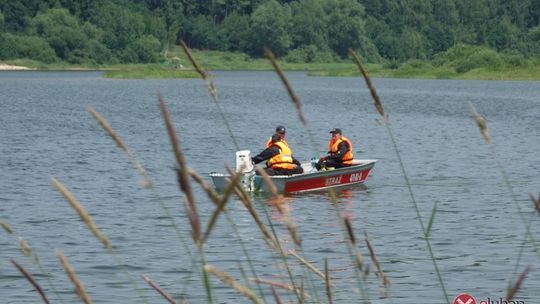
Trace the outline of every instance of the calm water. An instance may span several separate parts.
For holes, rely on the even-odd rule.
[[[40,297],[10,263],[12,257],[33,274],[54,304],[79,302],[55,254],[60,250],[66,255],[95,303],[164,303],[163,299],[147,286],[139,275],[147,275],[178,299],[185,294],[190,303],[207,302],[199,273],[192,273],[191,259],[160,205],[166,205],[180,225],[182,238],[188,240],[190,253],[194,253],[173,168],[175,163],[157,104],[156,92],[161,92],[168,105],[189,166],[206,175],[213,171],[224,171],[224,164],[234,165],[234,145],[201,80],[103,80],[98,72],[1,72],[0,79],[0,217],[31,245],[48,277],[19,252],[17,238],[0,231],[0,303],[40,303]],[[430,238],[451,302],[458,293],[469,292],[479,300],[503,298],[509,280],[513,275],[525,229],[495,161],[500,160],[526,219],[533,218],[532,231],[540,241],[540,225],[527,194],[540,192],[540,82],[450,81],[373,79],[390,118],[400,152],[424,221],[428,221],[432,208],[437,203],[437,213]],[[310,78],[301,73],[289,73],[290,80],[301,100],[320,155],[324,152],[331,128],[339,126],[355,145],[356,157],[379,159],[365,187],[338,190],[339,210],[351,216],[358,239],[367,231],[383,269],[391,280],[390,299],[379,298],[379,283],[371,273],[367,286],[373,303],[441,303],[443,298],[397,158],[386,130],[380,125],[370,96],[361,78]],[[240,147],[258,153],[278,123],[288,128],[287,139],[297,158],[307,160],[316,154],[281,83],[273,72],[219,72],[214,75],[223,108]],[[360,298],[343,234],[327,192],[290,196],[287,200],[303,241],[305,257],[322,270],[328,257],[336,301],[356,303]],[[267,249],[253,221],[236,198],[227,207],[260,279],[288,283],[286,272]],[[252,275],[236,233],[222,216],[206,247],[206,260],[241,280],[240,264],[248,277]],[[156,192],[141,189],[139,173],[86,111],[89,105],[103,114],[149,172],[155,184]],[[53,176],[65,184],[93,217],[98,227],[108,236],[117,254],[108,254],[50,183]],[[520,273],[528,263],[534,265],[517,297],[527,303],[540,303],[540,263],[528,244],[518,267]],[[487,120],[494,144],[496,159],[484,142],[469,112],[468,102],[472,102]],[[218,304],[247,302],[234,291],[212,278]],[[204,224],[214,208],[200,188],[193,187]],[[270,217],[280,224],[280,216],[263,195],[253,198],[262,217],[266,208]],[[320,280],[315,275],[308,287],[319,289],[313,302],[326,300]],[[285,248],[294,248],[287,231],[279,224],[276,230]],[[263,286],[268,301],[273,302],[269,287]],[[282,300],[297,300],[283,291]],[[297,270],[298,263],[293,257],[288,263]],[[362,241],[362,252],[368,254]]]

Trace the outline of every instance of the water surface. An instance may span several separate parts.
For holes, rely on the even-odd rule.
[[[157,103],[156,93],[160,91],[169,107],[188,165],[205,176],[211,171],[224,171],[225,163],[233,167],[235,146],[202,80],[104,80],[99,72],[0,72],[0,218],[11,225],[17,236],[0,232],[0,303],[38,303],[41,298],[9,262],[14,258],[31,272],[54,303],[77,303],[72,286],[54,254],[64,252],[95,303],[160,303],[164,300],[141,280],[140,274],[148,275],[177,299],[184,295],[193,304],[207,301],[198,271],[194,273],[189,252],[196,256],[174,171],[175,162]],[[430,239],[451,302],[458,293],[470,292],[477,300],[504,297],[508,281],[513,276],[525,231],[515,201],[526,219],[535,219],[530,227],[539,240],[540,225],[527,194],[540,192],[540,120],[540,82],[373,79],[391,122],[397,146],[425,225],[436,203],[437,211]],[[365,258],[370,263],[362,234],[367,231],[381,266],[391,281],[390,298],[381,299],[377,280],[371,272],[366,287],[373,303],[443,303],[443,297],[395,150],[386,129],[377,122],[379,118],[364,82],[357,78],[312,78],[300,73],[286,74],[302,101],[310,132],[303,127],[291,102],[277,76],[271,72],[215,72],[215,78],[221,105],[240,148],[258,153],[277,125],[287,126],[287,139],[296,157],[304,161],[324,153],[331,128],[340,127],[355,146],[355,157],[379,160],[365,186],[337,190],[339,212],[350,215]],[[357,303],[361,297],[335,207],[325,191],[291,196],[286,199],[303,240],[304,256],[321,270],[328,257],[335,301]],[[289,283],[285,269],[276,266],[276,256],[269,251],[252,219],[235,197],[228,205],[228,212],[237,230],[222,216],[205,247],[205,260],[241,280],[240,265],[248,277],[253,277],[237,235],[239,234],[259,279]],[[127,158],[84,109],[90,105],[103,115],[147,170],[155,184],[155,192],[140,188],[141,178]],[[53,176],[68,187],[113,244],[115,254],[107,253],[50,183]],[[534,265],[517,296],[528,303],[540,303],[538,258],[527,244],[517,270],[522,271],[528,263]],[[287,250],[295,248],[276,210],[264,195],[253,197],[258,211],[264,218],[265,212],[278,223],[276,232]],[[494,148],[485,145],[468,109],[470,101],[487,120]],[[212,285],[219,303],[246,302],[231,288],[212,278]],[[203,224],[215,208],[199,187],[193,186]],[[38,255],[46,275],[18,250],[18,236],[24,238]],[[314,302],[326,300],[321,281],[313,274],[307,288],[318,289]],[[185,244],[181,242],[162,206],[173,215]],[[497,160],[508,177],[515,202],[497,165]],[[269,302],[273,302],[269,287],[262,286]],[[283,300],[297,300],[293,295],[282,291]],[[298,270],[298,262],[292,257],[288,263]]]

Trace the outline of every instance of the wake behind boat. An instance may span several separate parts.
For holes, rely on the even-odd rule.
[[[346,167],[321,171],[317,171],[310,162],[302,163],[304,170],[303,174],[286,175],[270,176],[270,178],[280,193],[297,193],[325,189],[335,187],[364,183],[367,179],[377,160],[360,160],[354,159],[352,165]],[[251,162],[250,151],[245,150],[236,152],[236,172],[242,171],[242,175],[241,182],[245,190],[251,192],[270,192],[270,189],[261,176],[255,174],[254,166]],[[212,172],[210,175],[217,190],[222,191],[226,188],[230,180],[230,175],[221,173]]]

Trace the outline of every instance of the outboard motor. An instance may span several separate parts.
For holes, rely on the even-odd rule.
[[[242,185],[245,190],[251,192],[255,190],[254,185],[255,170],[252,162],[250,154],[250,150],[242,150],[236,152],[236,172],[241,172],[243,173],[240,181]]]

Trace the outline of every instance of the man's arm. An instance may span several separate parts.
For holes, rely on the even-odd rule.
[[[277,146],[273,145],[263,151],[259,154],[254,157],[252,157],[252,161],[256,164],[269,159],[274,156],[280,153],[279,149]]]
[[[329,155],[328,158],[338,161],[341,161],[344,156],[350,148],[346,142],[344,141],[338,145],[338,151]]]

